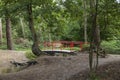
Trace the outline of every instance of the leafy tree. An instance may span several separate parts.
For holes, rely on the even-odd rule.
[[[52,0],[48,0],[42,1],[36,0],[32,1],[34,0],[29,0],[21,1],[19,0],[19,4],[23,4],[21,5],[26,12],[27,10],[27,19],[29,23],[29,28],[31,32],[33,41],[32,50],[33,53],[38,56],[42,54],[43,53],[39,48],[38,44],[39,44],[38,36],[35,29],[34,24],[34,16],[35,18],[34,11],[38,10],[37,9],[37,8],[41,8],[47,6],[48,5],[52,5],[53,0],[52,2]]]
[[[1,7],[2,5],[1,11],[3,12],[2,15],[4,15],[6,23],[6,32],[7,44],[7,48],[11,50],[13,49],[12,39],[11,28],[11,15],[12,9],[11,11],[12,7],[11,8],[12,4],[14,1],[6,0],[1,0]]]
[[[38,39],[37,34],[34,27],[33,15],[32,4],[33,6],[32,0],[28,1],[28,4],[26,5],[28,17],[29,24],[29,28],[31,32],[33,39],[32,52],[36,55],[38,56],[43,53],[39,48],[38,43]]]
[[[104,40],[110,40],[114,38],[114,37],[118,37],[119,35],[119,33],[118,33],[120,29],[119,27],[120,23],[119,25],[120,21],[119,19],[120,17],[119,12],[119,8],[120,4],[115,1],[117,0],[102,0],[99,4],[99,8],[98,13],[99,11],[98,15],[99,13],[99,17],[98,17],[100,25],[101,33],[101,39]]]

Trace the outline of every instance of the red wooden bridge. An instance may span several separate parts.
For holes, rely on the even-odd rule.
[[[74,48],[77,48],[77,50],[82,50],[84,43],[85,42],[79,41],[57,41],[49,42],[45,41],[47,42],[43,42],[40,44],[44,46],[44,47],[43,51],[49,53],[56,53],[54,52],[59,53],[73,53],[76,49]]]

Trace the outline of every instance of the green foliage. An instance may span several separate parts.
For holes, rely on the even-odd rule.
[[[27,51],[25,54],[28,59],[32,60],[38,57],[31,52],[33,51]]]
[[[4,49],[3,50],[7,49],[7,45],[3,45],[3,43],[1,47],[0,45],[0,49]]]
[[[27,50],[31,48],[32,42],[27,39],[21,38],[17,38],[19,39],[15,39],[13,40],[14,44],[13,43],[14,50]],[[0,49],[4,49],[3,50],[7,49],[6,40],[4,38],[0,47]]]
[[[95,75],[97,74],[93,72],[93,73],[90,74],[90,78],[88,79],[93,80],[99,80],[101,79],[97,76],[99,75]]]
[[[113,40],[111,41],[103,41],[101,45],[102,48],[105,49],[106,53],[113,54],[120,54],[120,48],[119,44],[120,46],[120,41],[118,40],[119,41]]]
[[[21,70],[20,67],[18,67],[10,66],[10,67],[2,69],[1,73],[4,74],[8,73],[17,72]]]
[[[7,73],[9,73],[13,71],[9,68],[6,69],[3,69],[2,72],[2,74]]]
[[[65,12],[68,13],[69,13],[69,14],[71,18],[71,19],[78,20],[81,18],[82,12],[82,1],[78,0],[64,0],[66,1],[62,2],[62,4],[65,8]]]
[[[100,1],[99,4],[99,9],[98,9],[100,13],[99,12],[99,17],[98,17],[100,25],[101,31],[101,38],[102,40],[106,40],[113,39],[113,37],[117,37],[120,36],[120,32],[119,34],[120,30],[119,26],[120,24],[120,19],[119,10],[120,4],[115,1],[117,0],[102,0],[104,1]]]
[[[4,39],[3,38],[2,43],[0,46],[0,49],[4,49],[3,50],[7,49],[6,40]]]
[[[72,50],[79,51],[81,50],[80,47],[73,47]]]
[[[84,44],[82,50],[83,51],[89,51],[90,45],[91,44]]]
[[[63,35],[62,34],[62,38],[63,40],[74,41],[74,40],[77,41],[83,40],[83,37],[80,36],[83,36],[83,28],[80,27],[82,26],[80,26],[78,21],[71,21],[65,25],[64,30],[65,31]]]
[[[32,42],[27,39],[21,38],[17,38],[19,39],[15,39],[14,42],[14,49],[16,50],[20,50],[20,49],[24,50],[29,49],[31,48]]]
[[[12,26],[12,37],[15,39],[22,37],[23,37],[22,29],[21,27],[20,18],[24,19],[23,20],[23,22],[25,37],[29,40],[31,40],[32,39],[31,34],[29,30],[27,20],[28,14],[26,14],[26,4],[27,6],[29,2],[30,3],[34,6],[32,6],[33,11],[34,25],[37,32],[38,37],[40,42],[56,40],[60,40],[77,41],[83,41],[84,39],[83,16],[84,18],[83,12],[84,14],[83,1],[77,0],[34,0],[23,0],[25,1],[19,0],[14,0],[16,1],[10,0],[1,0],[0,5],[0,14],[3,19],[3,35],[5,40],[5,17],[6,9],[9,13],[11,18]],[[101,39],[104,40],[114,39],[119,37],[120,35],[120,29],[119,24],[120,26],[120,21],[119,8],[120,4],[119,4],[114,0],[101,0],[100,2],[99,0],[98,15],[98,22],[100,27],[101,33]],[[19,44],[14,41],[13,40],[14,44],[15,50],[24,49],[30,48],[32,43],[28,41],[28,42],[23,43],[19,43]],[[116,43],[116,46],[110,45],[113,46],[112,49],[108,46],[107,47],[108,44],[103,43],[107,51],[108,51],[109,48],[109,53],[114,53],[112,52],[119,53],[119,47],[120,42]],[[90,39],[91,35],[90,33],[91,27],[88,25],[87,30],[88,34],[88,39]],[[2,44],[1,49],[6,49],[6,42],[4,41],[5,43]],[[89,19],[89,14],[88,17],[88,24],[89,24],[91,19]],[[89,47],[87,46],[83,46],[83,50],[84,48],[86,49]],[[89,12],[89,8],[85,11]],[[87,3],[87,7],[88,5],[88,4],[89,0]],[[113,52],[111,51],[114,50]]]

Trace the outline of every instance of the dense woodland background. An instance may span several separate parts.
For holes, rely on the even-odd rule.
[[[29,50],[33,53],[35,58],[42,55],[46,55],[47,54],[41,50],[45,47],[41,44],[46,41],[48,42],[57,41],[81,41],[85,43],[84,47],[83,45],[83,50],[90,50],[86,53],[89,53],[89,60],[90,76],[94,76],[92,73],[97,70],[99,61],[98,59],[102,49],[103,54],[106,56],[106,54],[120,54],[120,1],[114,0],[0,0],[0,49],[5,50],[19,50],[21,51],[26,50],[24,51]],[[96,56],[93,55],[95,54]]]
[[[100,37],[100,39],[99,43],[101,43],[102,48],[103,48],[109,53],[115,53],[119,54],[120,52],[120,4],[118,1],[114,0],[63,0],[15,0],[0,0],[0,48],[3,49],[12,49],[17,50],[30,49],[32,45],[38,47],[38,44],[45,41],[77,41],[90,42],[93,38],[90,36],[96,37],[96,35],[92,34],[92,32],[96,34],[95,31],[100,32],[100,36],[98,32],[98,37]],[[97,27],[100,29],[98,31],[94,28]],[[39,48],[43,47],[39,45]],[[96,25],[93,27],[94,23]],[[39,49],[35,49],[38,50],[39,52]],[[33,53],[35,53],[34,50]]]

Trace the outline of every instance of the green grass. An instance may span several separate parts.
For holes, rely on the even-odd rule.
[[[84,51],[88,51],[90,47],[90,45],[88,44],[84,44],[82,50]]]
[[[89,74],[89,80],[100,80],[100,77],[98,75],[97,76],[95,72],[93,72]]]
[[[28,52],[27,50],[25,54],[28,59],[33,60],[38,57],[31,52],[33,51],[28,50]]]
[[[70,47],[72,48],[68,47],[63,47],[61,48],[53,48],[54,49],[67,50],[73,50],[77,51],[81,50],[80,47]],[[44,50],[46,50],[49,49],[47,50],[52,49],[52,47],[45,47],[41,49]]]

